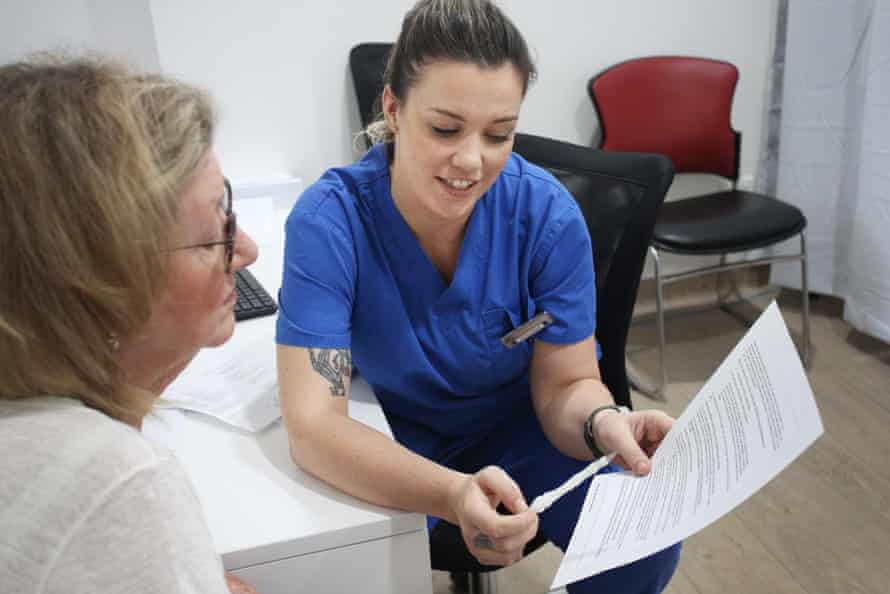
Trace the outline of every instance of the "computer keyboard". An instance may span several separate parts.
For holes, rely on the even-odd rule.
[[[250,272],[245,267],[235,272],[237,297],[234,311],[236,321],[240,321],[273,314],[278,310],[276,302]]]

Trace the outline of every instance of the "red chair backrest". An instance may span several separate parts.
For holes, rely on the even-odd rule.
[[[606,150],[659,153],[672,159],[676,172],[694,172],[715,173],[734,180],[738,177],[738,135],[731,127],[731,112],[733,96],[738,78],[738,69],[731,63],[705,58],[662,56],[635,59],[615,65],[590,80],[589,92],[599,116],[603,134],[602,148]]]

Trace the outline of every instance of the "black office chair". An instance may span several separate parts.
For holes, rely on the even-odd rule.
[[[596,273],[597,309],[597,338],[602,350],[600,368],[603,380],[618,404],[632,407],[625,363],[626,342],[650,238],[657,214],[673,178],[673,169],[668,159],[660,155],[605,152],[538,136],[517,133],[514,151],[551,172],[568,189],[580,206],[590,233]],[[493,580],[489,573],[499,568],[480,564],[465,547],[459,528],[441,520],[430,534],[432,568],[451,572],[454,583],[470,592],[492,591]],[[540,532],[524,549],[527,555],[547,541]]]
[[[351,49],[349,57],[349,64],[358,104],[361,124],[364,128],[373,121],[376,113],[380,108],[379,101],[383,88],[383,77],[389,53],[393,43],[364,43],[356,45]],[[365,136],[366,145],[370,148],[370,140]]]
[[[532,135],[517,134],[513,150],[528,160],[551,171],[566,187],[579,204],[591,235],[596,277],[597,303],[597,337],[602,349],[600,368],[604,383],[609,388],[618,404],[632,407],[625,363],[626,341],[650,237],[657,213],[673,178],[673,170],[668,159],[655,155],[610,153]],[[481,565],[467,549],[458,527],[441,520],[429,535],[432,569],[450,572],[456,590],[473,593],[494,591],[496,582],[491,572],[499,567]],[[369,124],[374,116],[373,106],[382,92],[385,61],[392,44],[371,43],[357,45],[350,51],[350,64],[363,126]],[[547,542],[540,531],[524,549],[527,555]]]
[[[581,208],[591,237],[596,274],[597,296],[597,338],[602,350],[600,368],[603,380],[618,404],[632,408],[627,374],[625,354],[628,333],[647,251],[657,215],[673,179],[674,170],[670,160],[660,155],[639,153],[612,153],[542,137],[518,133],[515,140],[514,151],[530,161],[550,171],[571,193]]]
[[[590,79],[588,90],[599,118],[603,137],[601,148],[610,151],[634,151],[663,154],[671,159],[677,172],[693,172],[715,174],[732,182],[731,189],[664,203],[654,229],[651,249],[656,280],[656,316],[659,344],[660,379],[651,395],[664,400],[667,378],[664,356],[665,345],[663,285],[702,274],[783,261],[799,261],[801,266],[803,335],[800,347],[804,364],[809,365],[809,311],[805,238],[806,218],[798,208],[773,197],[736,188],[739,172],[741,133],[731,127],[732,101],[738,78],[738,69],[728,62],[696,57],[659,56],[629,60],[611,67]],[[720,255],[720,264],[664,275],[660,269],[659,252],[692,255]],[[727,261],[727,255],[774,245],[799,235],[800,253],[733,262]]]

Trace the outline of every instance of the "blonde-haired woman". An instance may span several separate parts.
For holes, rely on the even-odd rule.
[[[254,242],[236,227],[230,192],[212,148],[214,117],[208,96],[194,88],[162,77],[141,75],[95,58],[72,60],[44,58],[0,67],[0,313],[0,567],[4,592],[226,592],[227,583],[190,482],[171,454],[145,440],[138,430],[156,398],[202,347],[222,344],[233,333],[234,271],[255,261],[257,251]],[[233,591],[249,587],[230,580]]]

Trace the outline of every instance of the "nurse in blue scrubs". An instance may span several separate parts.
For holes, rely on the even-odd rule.
[[[422,0],[407,14],[387,68],[381,120],[368,131],[378,142],[357,164],[329,170],[303,194],[287,221],[285,259],[277,331],[280,396],[293,459],[300,467],[350,494],[380,505],[426,513],[432,520],[458,524],[471,554],[487,565],[510,565],[521,558],[523,547],[540,529],[556,546],[566,549],[587,489],[577,489],[538,517],[526,504],[582,468],[599,452],[617,451],[616,463],[641,475],[650,471],[650,457],[674,421],[660,411],[619,412],[600,378],[595,337],[595,288],[590,239],[580,211],[567,191],[550,174],[510,152],[521,103],[535,70],[523,36],[498,8],[485,0]],[[679,545],[569,586],[569,592],[660,592],[677,566]],[[395,436],[396,442],[346,415],[353,364],[375,390]],[[500,337],[546,310],[554,322],[531,340],[507,350]]]

